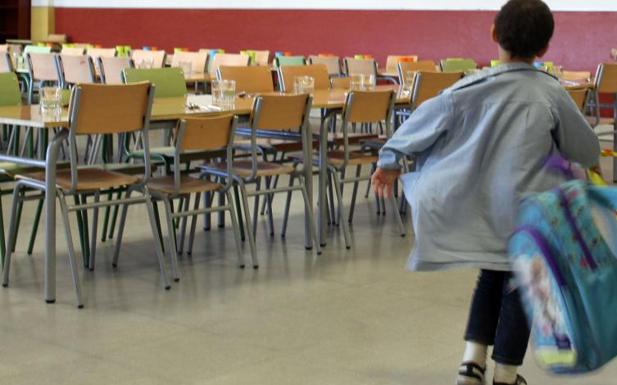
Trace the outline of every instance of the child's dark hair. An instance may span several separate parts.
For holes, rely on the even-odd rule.
[[[498,42],[502,48],[510,53],[512,57],[525,58],[530,58],[536,55],[547,47],[553,35],[554,29],[554,21],[552,13],[548,6],[542,0],[510,0],[505,4],[497,15],[495,21],[495,29]]]

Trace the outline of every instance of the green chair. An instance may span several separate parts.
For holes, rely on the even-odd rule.
[[[306,65],[306,61],[304,56],[279,56],[275,58],[275,63],[276,67],[289,66],[301,66]]]
[[[188,93],[185,79],[181,68],[176,68],[139,69],[134,68],[127,68],[123,70],[123,75],[125,83],[133,83],[145,81],[149,81],[155,85],[155,98],[176,97],[183,97]]]
[[[477,63],[473,59],[455,58],[449,58],[441,61],[442,72],[468,72],[477,69]]]

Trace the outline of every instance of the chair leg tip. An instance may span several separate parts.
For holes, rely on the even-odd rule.
[[[351,249],[351,246],[346,246],[346,249],[349,250]]]
[[[253,265],[253,269],[256,270],[260,269],[259,268],[259,265]]]
[[[326,243],[322,243],[321,245],[320,243],[320,247],[322,247],[322,248],[327,246],[327,244]]]
[[[84,305],[83,304],[79,304],[78,307],[78,309],[83,309],[84,307]]]
[[[322,251],[318,251],[317,254],[318,255],[322,255]]]
[[[112,263],[112,267],[115,269],[119,268],[117,267],[119,266],[115,263]]]
[[[54,299],[52,300],[46,300],[44,301],[48,304],[55,304],[56,300]]]
[[[313,247],[311,246],[309,247],[305,247],[305,250],[309,251],[313,250]]]
[[[165,285],[165,290],[167,290],[167,291],[171,289],[171,285],[167,285],[166,287]]]
[[[7,288],[8,288],[9,284],[8,286],[8,283],[4,283],[3,282],[2,287]]]
[[[174,278],[174,282],[179,282],[180,280],[180,278]]]
[[[245,269],[246,265],[245,267],[245,264],[240,264],[238,267],[241,269]]]

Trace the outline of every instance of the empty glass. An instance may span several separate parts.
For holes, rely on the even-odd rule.
[[[310,94],[314,92],[314,78],[309,76],[302,76],[294,78],[294,93],[299,94],[303,94],[305,93]]]
[[[401,88],[404,95],[411,95],[411,94],[413,90],[414,80],[416,72],[414,71],[407,71],[404,76],[403,83]]]
[[[215,87],[213,84],[213,101],[215,105],[217,105],[226,110],[230,110],[234,109],[235,105],[236,91],[236,82],[232,80],[218,80],[217,85],[216,97],[215,94]],[[218,100],[218,103],[215,101]]]
[[[375,76],[366,74],[356,74],[350,76],[350,86],[351,90],[363,91],[368,90],[373,90],[375,87]]]
[[[216,106],[220,106],[222,101],[221,86],[221,81],[213,79],[211,82],[211,84],[212,104]]]
[[[40,90],[40,107],[42,116],[46,120],[54,121],[58,121],[60,118],[62,110],[62,92],[61,88],[57,87],[42,87]]]

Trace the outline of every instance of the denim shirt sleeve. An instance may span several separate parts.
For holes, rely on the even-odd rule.
[[[579,163],[585,167],[591,167],[597,165],[599,161],[600,149],[598,138],[581,112],[566,91],[560,94],[561,98],[552,108],[552,113],[556,121],[556,125],[553,134],[554,139],[560,152],[567,159]]]
[[[451,93],[446,92],[421,104],[411,115],[409,119],[405,121],[381,149],[379,156],[378,167],[385,169],[400,169],[399,161],[401,157],[408,156],[419,153],[429,148],[448,128],[452,113]]]

